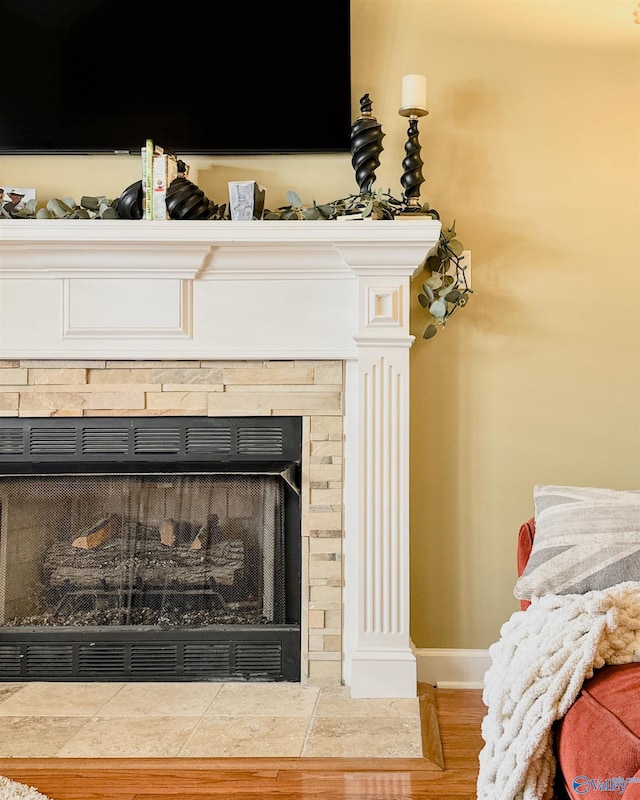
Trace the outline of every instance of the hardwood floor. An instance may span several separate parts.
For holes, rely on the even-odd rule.
[[[457,690],[435,689],[435,695],[440,733],[442,769],[433,760],[405,759],[317,759],[305,758],[283,759],[200,759],[182,758],[160,759],[63,759],[0,759],[0,774],[17,781],[31,785],[54,800],[220,800],[225,797],[234,800],[365,800],[476,800],[475,787],[478,771],[478,755],[483,744],[480,733],[481,722],[486,710],[482,702],[480,690]]]

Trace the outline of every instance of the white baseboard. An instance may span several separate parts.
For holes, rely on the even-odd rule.
[[[417,648],[415,652],[417,663],[418,682],[428,683],[441,688],[470,689],[480,689],[484,687],[484,676],[490,665],[490,658],[488,650],[475,649]]]

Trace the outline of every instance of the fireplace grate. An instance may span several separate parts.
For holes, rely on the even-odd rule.
[[[265,626],[257,641],[252,641],[252,631],[247,630],[225,635],[224,641],[215,641],[218,631],[198,632],[199,637],[195,639],[185,635],[161,638],[155,633],[154,641],[144,642],[139,632],[134,637],[121,634],[112,641],[107,642],[65,635],[47,637],[46,633],[37,632],[38,642],[31,636],[13,632],[8,642],[6,633],[0,633],[0,679],[22,681],[115,681],[182,681],[204,680],[217,681],[299,681],[299,659],[300,637],[299,626]]]
[[[165,462],[169,459],[185,462],[212,460],[237,463],[249,460],[261,462],[271,459],[281,462],[298,460],[301,444],[300,417],[265,417],[249,421],[240,417],[182,418],[105,418],[48,418],[0,419],[0,463],[21,465],[55,462],[59,465],[81,461],[86,464],[98,461],[139,462]]]
[[[112,456],[117,455],[126,455],[128,451],[128,432],[125,430],[113,430],[89,427],[82,430],[81,439],[81,443],[82,453],[87,455],[91,454],[106,455]]]

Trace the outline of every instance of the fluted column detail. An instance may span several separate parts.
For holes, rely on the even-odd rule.
[[[396,365],[383,356],[363,374],[363,436],[365,452],[363,483],[364,571],[362,633],[368,636],[380,634],[404,637],[408,630],[408,610],[404,605],[400,588],[404,558],[402,513],[404,488],[400,466],[404,462],[403,432],[406,379],[399,371]]]
[[[409,572],[409,351],[414,339],[409,334],[409,277],[405,275],[359,275],[361,329],[356,341],[359,348],[358,368],[359,508],[358,530],[345,533],[357,536],[358,581],[355,648],[350,663],[351,690],[354,697],[415,697],[417,690],[416,664],[410,637]]]

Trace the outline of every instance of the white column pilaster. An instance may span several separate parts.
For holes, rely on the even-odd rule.
[[[410,637],[409,576],[409,351],[414,339],[409,333],[409,271],[370,272],[361,268],[356,270],[359,282],[360,330],[355,339],[359,351],[358,364],[357,432],[358,440],[358,510],[357,531],[346,530],[346,537],[357,536],[357,546],[350,551],[357,559],[357,572],[352,568],[349,574],[357,576],[357,590],[347,594],[356,605],[354,622],[356,642],[346,669],[353,697],[415,697],[417,693],[417,668]]]

